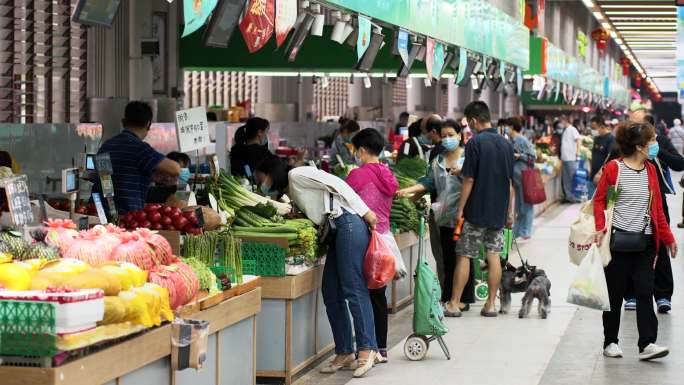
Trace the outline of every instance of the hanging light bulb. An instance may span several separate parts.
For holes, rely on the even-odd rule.
[[[325,23],[325,15],[321,12],[321,8],[319,4],[311,4],[311,10],[315,16],[313,24],[311,30],[311,36],[322,36]]]

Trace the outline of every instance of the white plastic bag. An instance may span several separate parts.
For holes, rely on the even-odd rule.
[[[461,187],[461,181],[457,176],[451,175],[447,175],[444,182],[445,184],[444,188],[439,194],[436,200],[432,205],[435,221],[438,226],[453,226],[460,197]]]
[[[568,294],[567,302],[576,305],[603,311],[610,311],[610,302],[606,280],[602,262],[602,257],[596,244],[592,244],[586,256],[580,264],[576,275],[571,284]]]
[[[393,234],[390,231],[380,234],[380,235],[386,246],[391,250],[395,257],[395,271],[396,269],[395,279],[403,279],[407,274],[407,270],[405,265],[399,248],[395,238]]]

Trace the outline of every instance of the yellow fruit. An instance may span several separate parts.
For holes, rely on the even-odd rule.
[[[63,258],[63,259],[52,261],[46,264],[40,271],[50,272],[67,273],[76,274],[87,270],[91,267],[88,264],[80,260]]]
[[[134,277],[131,276],[128,271],[121,267],[116,265],[105,265],[99,268],[99,269],[115,277],[119,280],[121,286],[121,290],[129,290],[133,285]]]
[[[105,307],[103,320],[97,323],[100,325],[104,325],[123,322],[127,316],[126,303],[122,299],[117,296],[106,296],[104,299],[104,303]]]
[[[121,286],[118,280],[113,276],[101,270],[92,269],[70,277],[64,282],[65,286],[75,289],[99,289],[103,290],[106,296],[111,296],[118,295],[121,290]]]
[[[27,290],[29,288],[31,281],[31,276],[25,269],[18,265],[13,263],[0,264],[0,286],[1,286],[8,290],[17,291]]]
[[[44,290],[50,287],[58,288],[64,285],[67,280],[72,276],[69,274],[50,272],[39,271],[33,278],[30,285],[30,290]]]

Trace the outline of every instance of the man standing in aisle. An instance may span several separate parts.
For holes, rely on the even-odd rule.
[[[576,203],[580,202],[579,198],[574,196],[572,189],[572,181],[576,170],[578,166],[578,158],[581,142],[581,136],[576,127],[570,124],[568,117],[564,115],[560,118],[560,124],[563,131],[561,139],[561,149],[562,173],[562,184],[565,202]]]
[[[153,117],[153,112],[148,104],[138,101],[133,101],[126,106],[124,117],[122,121],[123,131],[105,142],[99,150],[97,154],[109,153],[113,169],[112,180],[114,191],[114,201],[119,214],[142,209],[146,201],[148,190],[152,180],[152,173],[156,172],[174,178],[179,176],[181,169],[178,163],[167,158],[162,154],[153,149],[149,144],[143,141],[149,132]]]
[[[458,223],[464,220],[460,238],[456,246],[457,261],[451,301],[444,304],[445,315],[449,317],[460,317],[464,304],[459,302],[469,276],[470,260],[478,257],[481,245],[484,245],[488,263],[488,276],[489,296],[481,312],[483,317],[497,317],[495,302],[502,275],[500,254],[503,250],[503,226],[511,227],[514,218],[513,203],[514,191],[512,185],[514,158],[513,146],[492,127],[490,113],[487,105],[481,101],[475,101],[466,106],[464,113],[471,128],[479,133],[466,144],[464,164],[461,173],[463,180],[461,195],[456,215]]]
[[[589,198],[593,197],[594,192],[602,174],[601,170],[604,164],[610,159],[614,147],[615,138],[612,134],[611,128],[605,124],[605,121],[598,115],[591,119],[591,124],[592,132],[596,132],[592,149],[591,171],[590,176],[589,189],[588,194]]]
[[[423,142],[430,144],[433,146],[429,152],[428,162],[430,163],[440,154],[445,150],[441,143],[442,139],[441,137],[442,119],[440,115],[433,114],[421,120],[421,131],[423,138]]]

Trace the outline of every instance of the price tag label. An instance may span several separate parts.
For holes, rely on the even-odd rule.
[[[100,195],[99,193],[93,193],[92,196],[94,204],[95,204],[100,224],[104,224],[103,225],[107,223],[107,218],[105,212]]]
[[[87,216],[83,216],[79,218],[78,225],[79,230],[87,230],[89,226],[88,218]]]
[[[185,152],[202,149],[209,145],[210,141],[206,111],[205,107],[198,107],[176,112],[176,133],[180,151]]]
[[[16,226],[23,226],[29,224],[34,221],[33,211],[31,207],[28,190],[27,182],[28,180],[26,175],[20,175],[16,176],[10,177],[4,179],[4,185],[11,217],[13,222]]]
[[[404,155],[408,156],[410,152],[410,143],[405,143],[403,151]]]
[[[101,154],[97,154],[95,158],[95,163],[96,169],[100,178],[102,193],[105,198],[109,198],[114,196],[113,182],[112,181],[111,176],[113,173],[113,169],[109,153],[105,153]]]
[[[199,206],[198,206],[193,209],[198,220],[198,226],[201,228],[205,227],[204,226],[204,221],[202,208]]]

